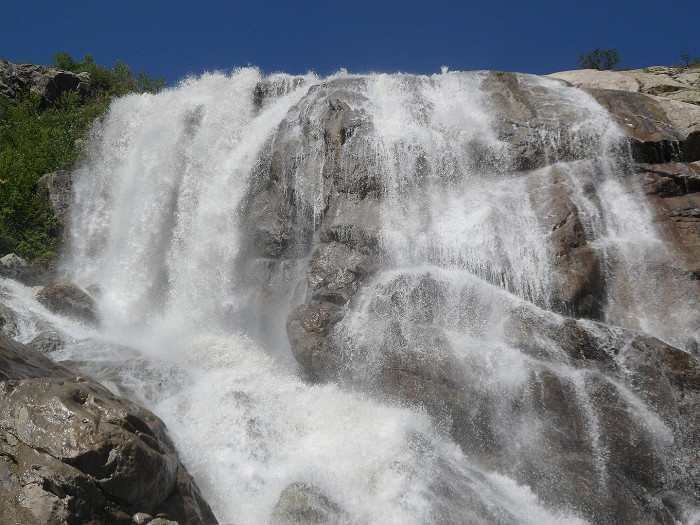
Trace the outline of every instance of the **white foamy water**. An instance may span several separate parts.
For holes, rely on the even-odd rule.
[[[358,392],[344,392],[334,385],[309,386],[244,335],[189,337],[172,347],[125,348],[96,330],[47,312],[36,300],[31,290],[11,281],[1,280],[3,302],[19,313],[20,329],[12,335],[25,344],[46,329],[59,332],[65,344],[50,356],[54,361],[66,361],[97,378],[118,394],[125,395],[156,412],[165,421],[183,459],[221,523],[254,524],[268,522],[281,491],[292,482],[311,483],[347,511],[347,522],[414,524],[470,519],[472,523],[490,523],[471,507],[474,498],[506,523],[585,523],[574,516],[545,509],[529,489],[500,474],[482,471],[436,429],[430,418],[419,410],[382,403]],[[464,501],[442,504],[444,485],[452,485],[464,492]]]
[[[524,332],[519,323],[529,315],[556,325],[564,319],[547,311],[556,292],[554,251],[528,197],[528,180],[512,168],[505,142],[499,138],[488,93],[483,90],[484,74],[446,73],[429,77],[373,75],[358,83],[357,110],[372,122],[372,132],[361,145],[381,179],[383,200],[379,208],[379,242],[388,259],[386,267],[365,289],[337,330],[348,348],[360,349],[365,358],[350,375],[360,380],[345,386],[304,383],[291,359],[283,321],[301,299],[293,291],[304,277],[303,266],[275,274],[281,292],[263,309],[255,298],[260,285],[236,270],[245,253],[244,204],[265,155],[278,128],[316,130],[317,137],[283,159],[280,178],[295,183],[294,199],[308,204],[317,220],[325,207],[321,117],[324,109],[307,97],[308,87],[352,77],[343,73],[326,80],[308,76],[298,82],[282,74],[264,79],[256,69],[241,69],[230,75],[208,74],[160,94],[127,97],[116,101],[89,141],[86,162],[76,171],[70,250],[63,262],[72,279],[84,286],[99,284],[102,328],[96,331],[51,314],[38,304],[29,290],[3,280],[7,303],[21,313],[14,336],[26,343],[47,327],[59,331],[67,343],[51,357],[71,361],[112,388],[151,409],[165,421],[185,463],[222,523],[267,523],[283,489],[294,481],[312,484],[343,509],[351,523],[584,523],[576,509],[557,509],[514,476],[522,464],[542,455],[544,472],[551,467],[540,442],[549,429],[535,411],[536,386],[552,376],[571,392],[580,413],[598,487],[606,487],[608,450],[591,392],[599,377],[575,366],[553,339],[533,341],[536,351],[513,342]],[[548,161],[556,163],[555,151],[566,142],[580,165],[589,163],[601,201],[591,199],[567,163],[560,162],[588,238],[602,256],[639,277],[625,281],[633,305],[609,302],[610,321],[671,339],[693,310],[690,304],[670,326],[649,303],[659,283],[647,261],[661,243],[638,193],[619,180],[614,157],[620,136],[606,114],[589,96],[550,80],[521,76],[524,88],[549,92],[539,109],[541,121],[556,123],[561,117],[551,107],[567,107],[575,117],[565,134],[539,130],[539,142]],[[467,414],[480,423],[488,410],[489,428],[502,450],[500,459],[491,463],[452,442],[444,421],[434,421],[425,411],[386,400],[367,387],[387,356],[379,351],[403,352],[392,338],[398,329],[420,359],[450,362],[473,401]],[[610,383],[664,451],[670,437],[667,426],[625,383]],[[253,93],[261,80],[273,83],[275,95],[256,105]],[[264,334],[249,320],[259,320],[272,331]],[[527,176],[545,177],[546,167]]]

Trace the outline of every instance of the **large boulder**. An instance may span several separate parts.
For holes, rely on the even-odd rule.
[[[96,304],[93,298],[86,292],[78,286],[64,278],[60,278],[52,281],[37,293],[38,300],[50,310],[56,313],[72,317],[85,322],[96,323],[99,319]]]
[[[161,421],[151,413],[113,394],[89,378],[75,375],[69,370],[55,364],[37,352],[0,335],[0,486],[3,504],[0,508],[0,522],[29,524],[128,523],[137,511],[155,515],[162,512],[181,523],[217,523],[215,518],[190,476],[182,465]]]

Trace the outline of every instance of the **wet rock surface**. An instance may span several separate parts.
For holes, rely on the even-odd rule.
[[[700,279],[700,162],[691,163],[641,164],[637,168],[646,194],[655,212],[655,217],[666,238],[671,242],[684,263],[683,265],[695,280]]]
[[[511,317],[509,346],[532,356],[534,363],[516,364],[527,377],[518,391],[495,400],[486,398],[474,374],[476,363],[455,348],[454,330],[462,331],[464,340],[487,335],[489,322],[498,324],[499,314],[475,290],[462,292],[463,302],[454,311],[472,312],[484,319],[483,327],[450,324],[440,310],[455,295],[427,275],[377,282],[391,264],[382,239],[382,207],[387,194],[378,160],[366,151],[375,125],[364,109],[364,78],[332,81],[312,88],[279,129],[251,194],[252,223],[259,233],[252,251],[271,261],[293,260],[307,265],[302,300],[286,321],[293,354],[311,379],[358,382],[390,398],[420,404],[441,421],[449,421],[451,434],[467,453],[529,485],[544,500],[601,521],[670,523],[682,518],[684,505],[697,503],[700,495],[693,479],[698,467],[693,451],[700,443],[695,433],[698,405],[698,357],[651,337],[608,326],[611,294],[618,298],[630,284],[610,267],[616,259],[600,248],[604,227],[595,224],[602,215],[601,193],[609,172],[590,152],[608,147],[596,133],[573,135],[568,131],[580,111],[567,95],[532,77],[486,71],[478,78],[488,95],[485,102],[495,111],[494,126],[507,160],[498,160],[492,146],[475,145],[476,170],[489,166],[497,176],[505,172],[520,173],[537,219],[553,251],[554,296],[534,299],[535,307],[503,299],[501,318]],[[669,89],[646,78],[605,78],[586,90],[611,114],[621,132],[617,155],[626,160],[612,169],[623,195],[644,187],[653,219],[678,253],[669,257],[668,279],[685,287],[688,300],[698,302],[698,240],[697,165],[700,114],[696,106],[647,94],[667,94]],[[531,464],[502,439],[516,430],[501,422],[517,420],[517,405],[526,405],[546,423],[541,443],[532,445],[538,460]],[[512,289],[504,274],[480,275],[497,288]],[[635,413],[632,396],[640,396],[654,408],[649,414]],[[672,445],[682,451],[679,465],[666,463]],[[660,296],[661,303],[672,313],[671,300]],[[301,155],[297,152],[323,151],[323,155]],[[308,173],[321,173],[321,177],[302,179]],[[353,325],[365,323],[360,336]],[[645,424],[659,425],[652,433]],[[658,431],[668,439],[659,443]]]
[[[96,304],[92,297],[78,286],[66,279],[60,278],[52,281],[46,286],[41,289],[37,294],[38,300],[50,310],[56,313],[69,316],[90,323],[97,323],[99,319]]]
[[[180,462],[162,422],[151,413],[111,393],[87,377],[77,377],[69,370],[55,364],[37,352],[0,335],[0,425],[2,429],[0,440],[0,488],[3,504],[0,509],[0,522],[9,524],[110,523],[129,523],[136,512],[144,512],[156,516],[159,512],[180,523],[217,523],[190,476]]]
[[[283,490],[273,512],[271,523],[280,525],[293,523],[306,524],[322,524],[331,523],[336,524],[351,523],[350,518],[345,511],[323,494],[319,488],[308,483],[298,482],[289,485]]]

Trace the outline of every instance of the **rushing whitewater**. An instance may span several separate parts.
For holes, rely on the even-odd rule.
[[[646,388],[644,357],[672,345],[690,353],[700,337],[697,302],[685,292],[683,276],[664,271],[675,255],[655,226],[640,187],[629,176],[632,160],[622,133],[592,96],[556,81],[525,75],[503,77],[483,72],[414,77],[409,75],[262,77],[256,69],[242,69],[230,75],[208,74],[157,95],[130,96],[116,101],[90,136],[84,163],[74,174],[74,205],[64,271],[81,286],[97,285],[102,325],[98,331],[60,318],[40,307],[27,290],[5,281],[9,303],[23,315],[14,335],[26,342],[50,325],[65,341],[50,357],[70,361],[108,386],[151,409],[165,421],[185,463],[222,523],[263,523],[284,518],[280,495],[300,482],[318,492],[319,510],[327,521],[349,523],[544,523],[629,522],[663,515],[662,497],[672,501],[678,517],[689,522],[698,503],[686,454],[694,446],[676,433],[680,416]],[[511,118],[516,112],[533,117],[525,122]]]

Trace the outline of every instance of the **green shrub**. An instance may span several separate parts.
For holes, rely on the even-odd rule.
[[[87,72],[90,76],[93,86],[102,94],[110,96],[121,96],[131,93],[156,93],[165,88],[165,81],[163,77],[155,78],[148,77],[142,70],[135,78],[128,65],[120,60],[116,61],[112,68],[96,64],[91,54],[86,54],[82,62],[77,62],[67,53],[63,52],[53,55],[54,67],[76,73]]]
[[[596,46],[594,50],[585,55],[579,55],[578,60],[581,69],[612,70],[620,61],[617,51],[614,49],[600,49]]]
[[[56,237],[56,224],[48,206],[37,194],[36,183],[42,175],[69,166],[77,159],[79,152],[75,145],[76,140],[85,135],[94,119],[105,111],[108,102],[106,98],[92,100],[85,104],[80,104],[76,93],[68,92],[61,97],[57,104],[42,111],[40,107],[40,97],[33,93],[26,93],[16,102],[0,98],[0,253],[14,252],[23,257],[49,256],[53,253]]]

